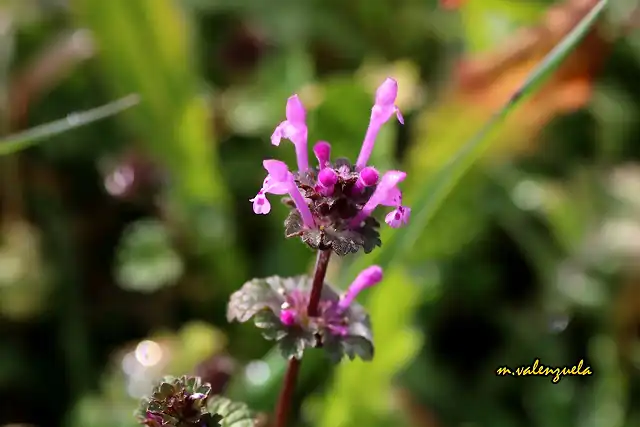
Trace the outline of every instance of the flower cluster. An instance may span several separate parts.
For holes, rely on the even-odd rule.
[[[378,266],[370,266],[361,272],[349,287],[347,291],[341,295],[328,283],[323,284],[317,316],[309,316],[307,311],[312,285],[312,278],[308,276],[285,278],[274,276],[263,279],[254,279],[244,284],[242,288],[233,294],[229,303],[227,315],[228,321],[236,320],[244,323],[253,318],[255,325],[262,329],[265,338],[277,340],[283,356],[287,358],[294,357],[300,359],[305,349],[313,347],[323,347],[332,360],[336,362],[346,356],[353,360],[356,355],[365,360],[371,360],[374,352],[369,318],[363,307],[355,302],[355,298],[361,291],[382,281],[382,269]]]
[[[148,427],[250,427],[256,425],[257,419],[245,404],[232,401],[221,396],[212,396],[210,384],[202,382],[201,378],[196,376],[183,376],[178,378],[174,377],[165,377],[153,390],[150,396],[142,400],[136,414],[139,422]]]
[[[268,214],[272,208],[266,194],[284,195],[283,201],[291,210],[285,222],[285,237],[297,237],[319,253],[314,274],[285,278],[277,276],[250,280],[231,295],[227,310],[227,321],[245,322],[252,320],[266,339],[275,340],[283,356],[290,360],[275,413],[275,427],[286,427],[300,359],[307,348],[322,348],[335,363],[345,358],[369,361],[375,354],[369,314],[355,300],[360,292],[379,283],[383,277],[382,267],[373,265],[360,272],[345,292],[340,292],[324,281],[331,253],[341,256],[357,252],[361,247],[366,254],[381,245],[378,221],[371,215],[378,206],[392,207],[384,221],[394,229],[408,223],[411,210],[402,204],[402,194],[398,186],[406,177],[406,173],[396,170],[388,171],[381,175],[375,168],[367,164],[382,126],[394,116],[403,125],[404,120],[396,104],[398,86],[395,80],[388,78],[377,89],[368,127],[360,153],[354,165],[344,157],[331,161],[331,145],[325,141],[318,141],[312,149],[319,164],[311,168],[308,157],[308,134],[305,109],[297,95],[289,97],[286,108],[286,119],[277,126],[271,137],[272,144],[278,146],[283,138],[291,141],[295,148],[298,169],[292,172],[283,161],[271,159],[262,162],[267,174],[259,193],[251,200],[255,214]]]
[[[295,147],[298,169],[292,172],[284,162],[272,159],[262,162],[267,174],[259,193],[251,200],[255,214],[268,214],[272,208],[266,194],[287,195],[282,201],[292,209],[285,222],[285,233],[287,237],[299,237],[313,249],[324,250],[330,249],[340,256],[356,252],[362,247],[366,254],[381,244],[378,231],[379,223],[371,216],[376,208],[381,205],[395,208],[384,217],[387,224],[395,228],[407,223],[410,215],[410,208],[402,205],[402,193],[397,186],[406,178],[406,173],[394,170],[381,174],[373,167],[367,165],[375,144],[375,140],[382,126],[393,116],[403,125],[404,120],[395,102],[398,90],[397,82],[388,77],[377,89],[368,127],[360,153],[354,165],[347,159],[340,158],[331,162],[331,145],[325,141],[320,141],[315,144],[313,151],[318,161],[318,167],[309,166],[306,115],[306,111],[297,95],[290,96],[286,106],[286,120],[279,124],[271,137],[272,145],[279,145],[282,139],[288,139]]]
[[[184,377],[178,378],[166,377],[153,391],[149,399],[143,399],[137,413],[140,422],[149,427],[217,427],[222,418],[219,414],[212,414],[206,410],[206,401],[209,396],[211,388],[208,384],[202,384],[198,377]]]

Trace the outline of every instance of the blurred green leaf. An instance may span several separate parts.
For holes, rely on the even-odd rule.
[[[207,402],[207,408],[209,412],[222,416],[221,427],[252,427],[255,425],[254,416],[246,404],[232,401],[222,396],[214,396]]]
[[[465,31],[466,47],[469,52],[481,52],[490,49],[507,37],[511,36],[515,30],[524,24],[535,22],[544,11],[544,5],[536,2],[514,2],[507,0],[467,0],[459,8],[462,18]]]
[[[163,287],[175,284],[182,274],[184,269],[183,263],[177,252],[173,249],[168,231],[162,222],[154,220],[142,220],[131,224],[124,232],[122,239],[117,250],[116,276],[121,286],[128,290],[148,293],[156,291]]]
[[[171,173],[175,214],[198,229],[188,229],[195,241],[211,250],[211,262],[218,269],[221,282],[232,284],[242,280],[242,261],[235,245],[234,231],[229,212],[227,190],[219,169],[219,161],[210,130],[212,123],[200,79],[192,59],[189,19],[173,0],[141,0],[133,2],[126,0],[72,0],[72,4],[80,23],[93,31],[107,78],[115,92],[134,91],[140,94],[145,101],[132,117],[132,123],[142,144],[164,163]],[[210,219],[206,224],[199,220],[204,206]]]

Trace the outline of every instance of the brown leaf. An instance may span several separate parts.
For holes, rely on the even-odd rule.
[[[454,91],[455,97],[462,103],[475,105],[482,109],[487,116],[502,107],[521,85],[527,76],[549,51],[569,33],[597,2],[597,0],[570,0],[563,4],[551,7],[538,26],[521,30],[496,50],[463,60],[459,66]],[[599,28],[595,27],[569,56],[538,92],[514,113],[512,121],[523,133],[534,134],[551,119],[557,115],[574,111],[585,106],[591,97],[593,82],[609,53],[611,44],[603,35]]]

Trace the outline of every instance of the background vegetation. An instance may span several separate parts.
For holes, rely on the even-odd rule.
[[[260,160],[277,155],[293,163],[293,149],[271,147],[268,136],[283,117],[286,97],[297,91],[309,109],[311,140],[330,140],[335,152],[355,159],[365,130],[376,86],[388,75],[400,81],[399,103],[407,126],[386,125],[372,159],[378,167],[407,169],[407,205],[429,196],[450,159],[512,95],[535,65],[599,2],[591,0],[540,1],[478,0],[436,2],[431,0],[1,0],[0,9],[0,133],[7,135],[136,93],[141,102],[120,114],[55,136],[45,142],[0,158],[0,425],[18,423],[46,427],[127,427],[135,425],[132,415],[138,397],[162,374],[196,373],[229,396],[266,413],[273,408],[285,364],[252,327],[226,324],[225,307],[229,294],[254,276],[299,274],[311,267],[313,253],[296,241],[283,239],[284,207],[276,205],[269,216],[254,216],[249,202],[264,178]],[[615,1],[550,79],[491,134],[486,146],[466,158],[458,181],[446,174],[443,197],[429,201],[402,235],[389,230],[382,239],[390,244],[355,264],[383,263],[387,269],[384,283],[366,293],[378,352],[372,363],[353,362],[334,368],[313,352],[303,363],[296,418],[299,426],[532,427],[635,427],[640,425],[640,274],[640,144],[640,36],[634,1]],[[530,364],[536,356],[545,364],[573,366],[582,358],[595,375],[564,378],[555,386],[548,377],[510,378],[495,376],[496,367]],[[332,269],[330,278],[342,286],[354,277],[351,256]]]

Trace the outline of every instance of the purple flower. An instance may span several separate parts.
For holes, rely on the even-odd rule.
[[[382,268],[376,265],[373,265],[362,271],[356,278],[349,287],[347,291],[339,301],[338,306],[341,310],[347,309],[361,291],[377,284],[382,280],[383,276]]]
[[[308,348],[321,347],[336,363],[345,355],[352,359],[358,356],[364,360],[371,360],[374,354],[373,339],[369,317],[365,309],[355,299],[359,292],[366,288],[374,285],[382,279],[382,271],[377,265],[366,269],[360,273],[346,292],[340,293],[330,284],[325,282],[321,288],[317,313],[309,317],[308,307],[312,292],[314,279],[310,276],[282,277],[274,276],[248,281],[238,290],[232,294],[227,309],[227,320],[245,322],[252,320],[257,327],[263,330],[263,336],[268,339],[277,341],[280,350],[285,358],[302,358],[304,350]]]
[[[280,142],[282,138],[288,139],[294,144],[295,148],[299,172],[305,172],[308,168],[307,140],[308,132],[306,124],[306,112],[302,104],[297,95],[293,95],[288,99],[286,107],[286,120],[280,123],[276,128],[271,137],[271,141],[273,145],[279,146]]]
[[[358,192],[362,192],[366,187],[370,187],[376,185],[378,181],[379,177],[379,173],[375,168],[371,167],[366,167],[361,170],[357,181],[354,186],[354,190]]]
[[[403,206],[398,206],[396,209],[385,216],[385,222],[393,228],[398,228],[402,226],[407,224],[410,217],[411,209],[407,207]]]
[[[280,320],[283,324],[287,326],[291,326],[295,324],[296,322],[296,314],[294,310],[292,309],[283,309],[280,313]]]
[[[333,169],[329,168],[324,168],[319,172],[318,177],[318,189],[322,194],[326,196],[330,196],[333,192],[335,185],[338,181],[338,175]]]
[[[295,182],[294,176],[288,169],[287,165],[281,161],[270,159],[263,161],[263,167],[267,170],[268,174],[263,184],[263,187],[253,199],[249,199],[254,203],[254,212],[258,214],[267,214],[270,210],[270,205],[264,193],[281,194],[289,194],[299,212],[306,227],[311,228],[315,226],[313,216],[305,200]]]
[[[288,194],[288,189],[287,185],[281,183],[273,180],[272,176],[268,175],[264,180],[262,188],[255,197],[248,200],[253,202],[253,209],[255,214],[268,214],[271,209],[271,205],[266,196],[267,193],[279,195]]]
[[[382,126],[395,114],[402,124],[403,118],[395,103],[398,91],[397,81],[387,78],[377,89],[369,125],[357,163],[353,165],[349,160],[341,158],[331,161],[331,145],[325,141],[319,141],[312,147],[319,166],[308,167],[306,111],[296,94],[287,100],[286,120],[279,124],[272,136],[273,144],[278,145],[282,137],[291,140],[295,146],[298,162],[298,170],[292,173],[283,162],[268,159],[264,165],[269,173],[257,195],[251,200],[255,214],[268,214],[272,208],[266,197],[268,193],[280,195],[289,194],[282,201],[292,209],[285,222],[285,236],[290,237],[299,237],[312,248],[322,250],[330,249],[340,256],[356,252],[362,247],[366,254],[381,244],[378,231],[379,223],[372,215],[375,208],[380,205],[395,208],[385,219],[385,223],[394,228],[408,223],[411,209],[401,205],[402,195],[398,185],[407,175],[402,171],[391,171],[381,175],[375,167],[366,165],[373,149],[376,136]]]
[[[375,103],[372,109],[369,124],[360,153],[356,162],[356,170],[360,170],[364,168],[372,153],[377,135],[383,124],[387,122],[394,113],[400,123],[404,125],[404,120],[402,115],[395,103],[398,91],[398,84],[394,79],[388,78],[379,86],[376,92]]]
[[[354,217],[351,223],[351,227],[358,227],[364,219],[371,215],[374,209],[379,205],[390,206],[400,206],[401,200],[401,193],[397,186],[401,182],[406,178],[406,173],[401,171],[387,171],[384,175],[377,186],[375,190],[358,215]]]
[[[314,146],[313,150],[319,163],[319,169],[321,170],[329,166],[330,166],[330,161],[331,147],[329,143],[325,141],[320,141]]]
[[[320,304],[319,317],[314,320],[334,334],[344,336],[348,333],[348,325],[344,321],[344,312],[351,306],[355,299],[363,290],[373,286],[382,281],[383,277],[383,271],[380,266],[374,265],[361,271],[349,287],[342,297],[336,300],[323,300]],[[308,322],[306,311],[309,295],[301,290],[294,290],[287,294],[285,302],[281,306],[281,310],[279,316],[281,323],[287,327],[302,326],[306,326],[304,322]]]

